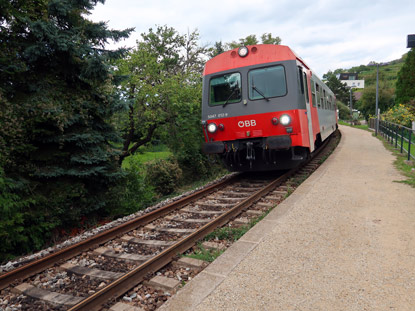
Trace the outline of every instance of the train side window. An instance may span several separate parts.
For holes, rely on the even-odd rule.
[[[307,76],[305,72],[303,72],[304,80],[304,86],[306,97],[305,95],[306,99],[306,102],[309,102],[309,96],[308,89]]]
[[[242,96],[241,87],[241,73],[232,73],[215,77],[210,80],[210,93],[209,104],[212,106],[220,105],[224,105],[230,103],[235,103],[241,101]]]
[[[322,91],[321,92],[322,88],[320,85],[320,104],[322,109],[324,109],[324,90]]]
[[[317,96],[316,99],[317,97],[317,102],[318,108],[321,108],[321,105],[320,96],[321,98],[320,93],[320,87],[316,82],[316,92]]]
[[[312,103],[313,107],[316,107],[316,97],[315,82],[312,80],[310,80],[311,85],[312,99]]]
[[[298,74],[299,90],[300,94],[304,94],[304,87],[303,80],[302,76],[303,76],[302,68],[300,67],[297,68],[299,69]]]
[[[323,108],[326,109],[327,109],[327,103],[326,96],[326,92],[327,91],[323,90]]]

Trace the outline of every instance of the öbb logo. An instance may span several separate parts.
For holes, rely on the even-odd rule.
[[[240,128],[247,127],[252,127],[256,126],[256,120],[246,120],[244,121],[240,121],[239,120],[238,125]]]

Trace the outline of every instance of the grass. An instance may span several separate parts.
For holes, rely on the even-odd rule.
[[[268,214],[272,209],[272,208],[267,211],[263,213],[263,215],[253,218],[248,225],[246,225],[239,227],[223,227],[219,228],[208,234],[205,238],[206,241],[213,240],[219,240],[236,241],[240,238],[248,231],[260,221],[268,215]]]
[[[244,235],[251,227],[250,225],[245,225],[247,226],[235,227],[237,228],[228,227],[224,227],[216,229],[205,237],[205,240],[219,240],[236,241]]]
[[[192,253],[185,256],[188,257],[201,260],[208,262],[212,262],[224,252],[224,250],[211,249],[207,249],[205,248],[200,244],[199,243],[198,248]]]
[[[122,168],[127,169],[131,166],[132,163],[145,164],[143,163],[149,162],[153,160],[160,159],[165,159],[172,155],[172,152],[168,151],[148,151],[140,153],[138,152],[128,157],[124,160],[122,164]]]
[[[352,127],[364,130],[368,130],[369,132],[369,128],[368,125],[351,125],[350,123],[340,120],[337,122],[341,125]]]

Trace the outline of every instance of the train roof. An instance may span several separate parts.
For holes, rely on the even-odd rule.
[[[249,53],[245,58],[238,55],[238,48],[225,52],[207,61],[204,70],[203,75],[207,75],[236,68],[260,64],[274,62],[290,60],[298,60],[308,69],[310,69],[302,59],[291,49],[287,46],[282,45],[263,44],[247,46]]]

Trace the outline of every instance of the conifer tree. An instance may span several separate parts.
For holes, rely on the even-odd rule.
[[[30,193],[33,211],[31,218],[36,221],[34,214],[40,215],[50,224],[49,229],[68,221],[75,221],[81,216],[96,213],[106,204],[106,194],[120,172],[112,143],[118,141],[117,133],[108,121],[112,115],[123,104],[115,94],[109,62],[122,56],[125,49],[111,51],[104,49],[109,40],[118,41],[129,36],[132,29],[110,31],[104,22],[96,23],[88,20],[87,16],[96,4],[105,0],[15,0],[0,2],[0,119],[2,125],[0,131],[0,162],[6,176],[22,181]]]

